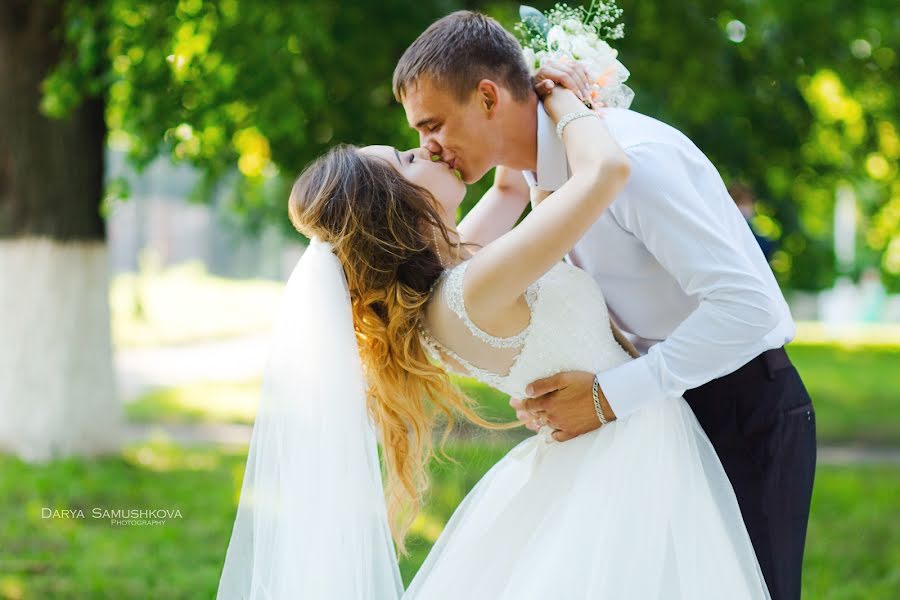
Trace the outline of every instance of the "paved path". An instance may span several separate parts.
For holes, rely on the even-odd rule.
[[[183,445],[219,444],[229,446],[240,446],[249,444],[252,430],[251,425],[219,423],[196,424],[128,423],[127,428],[127,439],[132,442],[138,442],[153,439],[158,439],[170,441]]]
[[[204,424],[178,425],[147,423],[133,423],[128,425],[128,436],[130,440],[136,442],[154,438],[169,440],[183,445],[218,444],[229,446],[242,446],[249,443],[253,426],[241,424]],[[900,466],[900,448],[889,448],[850,446],[820,446],[818,452],[818,463],[828,465],[892,464]]]
[[[175,386],[202,381],[237,382],[260,376],[264,368],[270,339],[268,332],[223,340],[172,346],[118,349],[114,353],[114,363],[121,398],[127,404],[151,388]]]
[[[821,464],[841,465],[864,464],[887,464],[900,465],[900,448],[857,447],[851,446],[827,446],[819,448],[817,460]]]

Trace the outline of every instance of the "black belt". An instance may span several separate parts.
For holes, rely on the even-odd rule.
[[[793,366],[783,346],[765,351],[758,356],[755,360],[761,360],[767,369],[770,379],[774,379],[774,373],[779,370]]]

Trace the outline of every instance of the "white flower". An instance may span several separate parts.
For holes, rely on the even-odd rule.
[[[604,41],[599,39],[598,39],[592,43],[594,50],[599,54],[607,54],[611,53],[614,58],[617,54],[617,51],[615,50]]]
[[[524,58],[530,72],[534,72],[538,66],[537,61],[536,55],[533,49],[529,47],[524,47],[523,52]]]
[[[564,52],[569,52],[571,45],[570,37],[563,29],[562,27],[555,25],[548,31],[547,38],[548,48],[551,50],[558,50]]]
[[[579,36],[572,41],[571,50],[572,57],[578,60],[591,60],[597,53],[594,48],[585,37]]]
[[[562,27],[566,32],[575,34],[582,33],[584,30],[583,24],[578,20],[573,18],[568,18],[570,19],[565,19],[562,23]]]
[[[625,83],[630,75],[627,69],[617,60],[618,52],[601,38],[618,39],[622,37],[622,24],[614,25],[622,13],[617,7],[614,0],[601,0],[597,13],[587,24],[581,21],[588,13],[583,9],[573,9],[560,3],[546,15],[551,26],[544,39],[536,39],[540,34],[532,31],[525,36],[532,39],[532,43],[537,43],[544,48],[538,51],[533,47],[523,45],[523,55],[530,72],[534,73],[550,60],[563,61],[575,60],[586,66],[592,85],[593,106],[612,106],[628,108],[634,96],[633,92]]]

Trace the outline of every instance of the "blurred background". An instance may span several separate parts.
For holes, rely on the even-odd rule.
[[[406,47],[431,21],[460,8],[485,11],[511,29],[518,16],[518,3],[440,0],[361,2],[240,0],[2,0],[0,12],[0,599],[59,598],[200,598],[214,595],[233,522],[272,320],[284,284],[306,243],[291,227],[286,212],[288,189],[304,165],[337,142],[418,145],[390,91],[393,66]],[[897,90],[900,14],[894,2],[821,0],[657,1],[620,0],[626,36],[615,43],[637,96],[631,108],[671,124],[686,133],[716,164],[768,257],[799,324],[798,337],[788,348],[816,404],[820,451],[804,570],[805,599],[900,598],[900,194]],[[486,470],[529,431],[500,435],[463,427],[447,446],[459,464],[435,464],[429,503],[412,530],[412,556],[401,563],[408,584],[454,508]],[[463,379],[489,418],[515,419],[503,395]],[[490,174],[468,191],[463,214],[490,184]]]

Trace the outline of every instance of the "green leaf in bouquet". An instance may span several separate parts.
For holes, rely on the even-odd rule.
[[[532,34],[545,38],[551,27],[550,22],[542,12],[530,6],[525,5],[521,5],[519,11],[520,18],[525,28]]]

